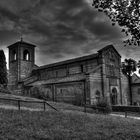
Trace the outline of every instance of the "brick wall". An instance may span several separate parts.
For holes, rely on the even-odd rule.
[[[134,104],[139,104],[140,106],[140,85],[138,84],[134,85],[132,85],[132,99]]]

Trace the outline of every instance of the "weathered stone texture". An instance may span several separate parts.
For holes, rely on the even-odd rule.
[[[21,43],[20,41],[20,45],[15,44],[9,47],[10,59],[14,59],[13,52],[14,47],[17,54],[17,59],[14,63],[10,60],[10,71],[9,82],[16,86],[15,83],[18,82],[18,85],[21,81],[24,86],[20,88],[24,88],[24,94],[32,94],[32,92],[36,92],[34,87],[38,86],[41,88],[41,92],[43,92],[45,97],[46,97],[50,100],[67,102],[79,105],[88,104],[96,104],[99,100],[101,98],[107,97],[109,101],[113,104],[127,104],[126,95],[128,93],[125,93],[127,88],[126,79],[121,81],[120,69],[120,65],[121,61],[120,60],[121,56],[118,53],[113,46],[108,46],[98,51],[98,53],[87,56],[77,58],[48,65],[37,68],[33,70],[34,62],[34,46],[27,43]],[[25,50],[29,52],[29,60],[24,60],[24,55]]]
[[[30,61],[21,61],[20,66],[20,80],[21,80],[29,76],[30,76],[33,66],[32,67],[32,62]]]
[[[32,71],[32,69],[34,65],[34,48],[35,46],[31,44],[26,43],[22,41],[18,41],[20,42],[17,42],[9,46],[8,45],[9,51],[9,80],[8,84],[10,89],[12,88],[13,90],[15,87],[15,90],[19,90],[18,87],[19,82],[23,81],[22,80],[30,75]],[[24,52],[27,51],[28,53],[28,59],[25,59]]]
[[[102,95],[102,84],[101,86],[102,82],[101,73],[101,68],[99,68],[96,72],[92,73],[89,74],[89,78],[90,84],[89,83],[90,89],[90,100],[91,104],[96,104],[98,101],[100,97],[101,99]],[[98,91],[98,95],[96,94]]]
[[[18,67],[17,66],[18,64],[16,60],[15,62],[11,62],[9,65],[9,83],[7,84],[12,85],[13,85],[17,84],[18,80]]]
[[[138,85],[134,85],[132,86],[132,90],[133,96],[132,94],[133,104],[138,105],[140,105],[140,84]]]

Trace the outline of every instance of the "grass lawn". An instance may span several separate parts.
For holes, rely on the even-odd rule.
[[[66,140],[139,140],[140,138],[140,121],[136,120],[117,117],[113,117],[108,115],[94,114],[85,114],[81,112],[74,111],[70,111],[60,112],[52,111],[40,112],[22,111],[12,110],[8,110],[0,109],[0,139],[3,140],[7,140],[5,139],[12,140]]]

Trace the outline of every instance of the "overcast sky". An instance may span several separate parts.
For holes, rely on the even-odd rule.
[[[140,48],[132,47],[123,47],[122,41],[125,37],[118,26],[112,26],[110,21],[105,15],[98,12],[93,9],[92,5],[92,0],[0,0],[0,48],[5,50],[4,51],[7,57],[8,55],[8,51],[6,47],[11,44],[16,42],[16,41],[20,40],[21,33],[24,41],[32,43],[36,45],[36,65],[43,65],[58,61],[80,56],[94,53],[101,48],[112,43],[118,51],[122,56],[122,58],[129,57],[139,59],[140,57]]]

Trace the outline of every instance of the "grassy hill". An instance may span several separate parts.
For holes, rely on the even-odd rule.
[[[127,119],[116,117],[112,117],[108,115],[92,114],[85,114],[81,112],[69,111],[61,112],[51,111],[41,112],[43,111],[38,112],[24,111],[10,110],[6,110],[0,109],[0,139],[4,140],[7,139],[16,140],[14,139],[21,140],[75,140],[135,140],[133,139],[138,140],[140,139],[140,121],[131,119]]]
[[[34,109],[43,110],[44,105],[41,103],[30,103],[31,100],[32,101],[44,101],[36,98],[35,98],[20,96],[10,94],[6,94],[0,93],[0,107],[4,105],[10,107],[8,106],[19,109],[17,107],[18,105],[17,100],[29,101],[29,102],[23,102],[21,101],[21,109],[30,109],[30,110]],[[71,110],[82,111],[85,109],[82,107],[80,107],[64,103],[57,102],[47,101],[47,103],[48,103],[52,106],[58,110]],[[51,110],[53,109],[46,104],[46,110]],[[13,100],[4,100],[1,98],[8,99],[15,99],[15,101]]]
[[[91,114],[82,112],[84,107],[79,107],[63,103],[48,102],[52,105],[60,111],[51,110],[53,109],[47,107],[45,112],[41,111],[34,111],[20,110],[22,111],[14,110],[10,110],[0,109],[0,140],[7,140],[5,139],[14,140],[140,140],[140,121],[138,120],[109,116],[111,115],[95,114],[96,113]],[[18,96],[12,95],[4,95],[4,94],[0,97],[16,99],[37,100],[37,99]],[[42,104],[28,104],[24,103],[23,106],[27,106],[29,108],[42,108]],[[11,104],[12,107],[17,104],[6,102],[0,102],[0,106],[3,105]]]

